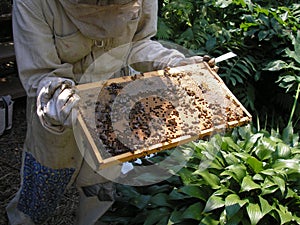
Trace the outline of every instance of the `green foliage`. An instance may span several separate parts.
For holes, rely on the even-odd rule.
[[[216,57],[231,50],[239,56],[220,63],[219,74],[231,90],[256,118],[257,124],[236,128],[222,136],[217,134],[210,139],[191,143],[194,150],[193,156],[188,158],[188,163],[175,175],[163,182],[145,187],[134,187],[119,185],[119,190],[122,196],[114,205],[114,211],[106,213],[102,220],[108,222],[127,225],[177,224],[198,225],[250,225],[285,224],[289,225],[300,224],[300,161],[299,128],[300,110],[298,104],[300,85],[299,71],[300,67],[300,5],[297,1],[247,0],[159,0],[160,6],[157,39],[177,44],[189,49],[183,53],[190,55],[197,54],[202,55],[207,54]]]
[[[220,63],[219,74],[228,86],[241,102],[247,108],[270,128],[277,126],[282,129],[287,125],[294,102],[294,95],[297,88],[297,82],[289,82],[293,87],[293,92],[286,92],[288,86],[284,86],[284,81],[293,77],[298,77],[298,67],[291,63],[291,58],[287,57],[288,54],[295,59],[299,57],[294,48],[297,35],[300,25],[300,4],[296,1],[227,0],[215,0],[211,1],[205,0],[160,0],[161,6],[157,38],[174,42],[191,50],[196,54],[201,55],[207,54],[216,57],[229,51],[236,53],[238,57]],[[300,114],[300,110],[298,106],[294,111],[295,116],[294,125],[298,131],[300,127],[297,123]],[[281,67],[289,65],[289,68],[282,68],[282,70],[266,70],[270,65],[274,63]]]
[[[266,66],[265,70],[274,71],[284,70],[284,73],[280,76],[278,80],[279,86],[287,90],[285,91],[287,92],[292,91],[296,91],[296,95],[294,101],[293,107],[291,111],[290,118],[288,124],[292,124],[292,119],[296,109],[297,105],[298,98],[300,90],[300,73],[299,75],[300,67],[300,31],[298,31],[296,36],[295,36],[291,34],[289,36],[291,40],[293,48],[293,50],[287,47],[284,51],[285,53],[285,57],[287,58],[285,61],[281,60],[276,60],[272,61]]]
[[[106,214],[102,220],[108,222],[116,222],[116,224],[142,224],[146,225],[159,224],[208,224],[275,224],[300,224],[300,198],[299,194],[300,188],[300,161],[299,136],[293,133],[292,127],[287,127],[281,135],[272,129],[271,133],[265,130],[257,131],[249,125],[234,130],[225,136],[215,135],[208,141],[193,142],[194,154],[185,167],[181,169],[177,175],[164,182],[146,187],[134,187],[119,185],[119,191],[124,195],[114,206],[117,210]]]

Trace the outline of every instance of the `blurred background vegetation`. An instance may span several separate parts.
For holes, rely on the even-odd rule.
[[[220,63],[220,69],[219,74],[231,90],[259,122],[268,128],[278,128],[283,129],[288,123],[291,116],[294,127],[299,130],[300,126],[299,121],[300,109],[297,103],[292,116],[292,111],[295,101],[295,97],[298,88],[300,64],[299,60],[300,50],[300,35],[298,31],[300,26],[300,8],[299,1],[243,0],[159,0],[160,6],[157,39],[171,42],[181,45],[199,55],[207,54],[211,56],[216,57],[229,51],[236,53],[238,57]]]
[[[210,225],[218,224],[243,225],[265,225],[300,224],[300,149],[299,145],[300,117],[299,97],[300,85],[300,1],[279,0],[158,0],[159,4],[158,32],[155,38],[167,46],[183,49],[186,55],[209,55],[215,58],[232,50],[238,56],[217,65],[221,68],[218,73],[229,88],[253,116],[253,124],[231,130],[224,134],[217,135],[182,146],[183,151],[190,151],[194,154],[185,158],[184,154],[177,159],[187,161],[186,165],[178,172],[165,181],[145,187],[137,187],[118,185],[120,196],[111,210],[101,220],[112,224],[145,225],[159,224],[164,225],[178,224],[183,225],[203,224]],[[0,30],[0,36],[4,41],[11,40],[11,22]],[[11,8],[11,0],[0,0],[0,14],[10,13]],[[167,150],[148,160],[146,163],[155,163],[168,157],[172,150]],[[201,167],[203,161],[211,163],[205,168]]]

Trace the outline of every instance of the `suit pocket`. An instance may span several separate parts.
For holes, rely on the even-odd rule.
[[[55,35],[55,39],[57,51],[60,58],[62,62],[69,63],[74,63],[78,61],[90,53],[92,48],[93,42],[92,40],[82,35],[81,32],[77,31],[76,32],[70,35],[64,36]]]

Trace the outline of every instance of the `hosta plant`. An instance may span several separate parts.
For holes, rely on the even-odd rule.
[[[213,159],[207,169],[199,170],[189,166],[180,173],[185,185],[196,185],[200,189],[207,189],[209,196],[204,202],[200,220],[202,224],[300,224],[300,213],[299,209],[300,203],[299,189],[300,167],[300,150],[296,147],[298,144],[297,136],[291,135],[291,130],[286,129],[285,140],[289,140],[287,144],[275,133],[270,134],[265,131],[258,132],[254,134],[249,132],[249,127],[235,130],[231,135],[222,137],[217,135],[209,142],[201,142],[194,145],[199,155],[199,159]]]
[[[268,132],[264,130],[256,131],[249,125],[244,127],[234,129],[230,134],[222,136],[218,134],[214,136],[208,141],[200,141],[189,144],[186,148],[194,148],[194,155],[190,159],[185,167],[169,179],[160,183],[144,187],[133,187],[120,185],[119,190],[123,197],[118,200],[114,206],[114,212],[109,212],[103,217],[103,221],[115,222],[115,224],[142,224],[146,225],[159,224],[204,224],[208,225],[221,224],[241,225],[268,224],[277,225],[288,224],[300,224],[300,150],[298,146],[298,135],[294,134],[291,127],[286,128],[282,134],[274,131]]]

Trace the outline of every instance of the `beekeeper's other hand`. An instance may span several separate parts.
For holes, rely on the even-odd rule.
[[[182,66],[197,63],[204,62],[208,63],[209,67],[216,72],[218,72],[219,67],[217,67],[215,62],[215,58],[213,58],[207,55],[202,56],[204,57],[200,56],[195,56],[187,58],[182,59],[174,63],[172,66]]]
[[[77,113],[77,106],[80,99],[74,87],[75,84],[71,79],[52,77],[42,79],[39,85],[37,101],[37,113],[43,126],[49,130],[53,132],[63,132],[66,127],[72,127],[72,118],[76,117]]]

